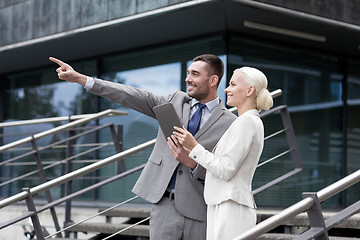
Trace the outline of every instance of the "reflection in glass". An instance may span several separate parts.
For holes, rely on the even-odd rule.
[[[347,109],[347,137],[346,141],[347,147],[346,158],[347,174],[351,174],[359,169],[360,143],[360,61],[349,61],[349,65],[347,81],[348,96],[347,101],[348,106]],[[360,192],[360,184],[356,184],[347,191],[348,205],[351,203],[354,203],[359,200],[358,194],[354,194]]]

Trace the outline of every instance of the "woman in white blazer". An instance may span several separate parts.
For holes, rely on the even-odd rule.
[[[273,103],[272,97],[267,89],[267,79],[265,75],[257,69],[249,67],[243,67],[234,71],[229,83],[229,87],[225,89],[228,105],[237,107],[238,117],[224,134],[215,147],[212,152],[206,151],[204,147],[197,143],[193,136],[184,128],[177,128],[172,137],[176,144],[180,144],[187,148],[191,151],[189,155],[194,161],[206,168],[206,173],[204,194],[205,200],[208,206],[207,215],[207,240],[230,240],[256,225],[256,205],[253,198],[252,191],[252,180],[259,159],[263,149],[264,135],[264,129],[262,121],[259,116],[259,111],[263,110],[267,110],[272,107]],[[168,143],[171,149],[172,142],[169,138]]]

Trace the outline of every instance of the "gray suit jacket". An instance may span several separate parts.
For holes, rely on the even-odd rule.
[[[144,199],[152,203],[159,202],[167,188],[169,182],[173,173],[178,165],[175,189],[175,206],[179,213],[189,218],[201,221],[206,221],[206,206],[203,195],[204,191],[205,169],[200,165],[193,175],[189,168],[175,160],[171,153],[161,129],[159,128],[155,145],[146,165],[142,172],[133,189],[133,192]],[[153,107],[168,102],[172,103],[182,124],[187,128],[190,112],[190,106],[191,98],[186,93],[179,91],[167,96],[157,96],[144,90],[112,82],[95,79],[94,87],[88,92],[104,97],[114,102],[120,103],[126,107],[131,108],[148,116],[155,118]],[[210,152],[217,143],[220,138],[236,118],[236,116],[226,109],[221,102],[213,112],[207,121],[195,135],[196,140]]]

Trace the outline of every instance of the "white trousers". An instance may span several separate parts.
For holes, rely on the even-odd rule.
[[[253,209],[230,200],[229,200],[216,205],[208,205],[207,214],[207,240],[231,240],[236,237],[248,230],[256,225],[256,213],[255,209]]]

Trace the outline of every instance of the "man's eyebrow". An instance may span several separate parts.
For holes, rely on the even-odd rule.
[[[190,70],[190,72],[195,73],[199,73],[200,75],[200,72],[196,70]]]

